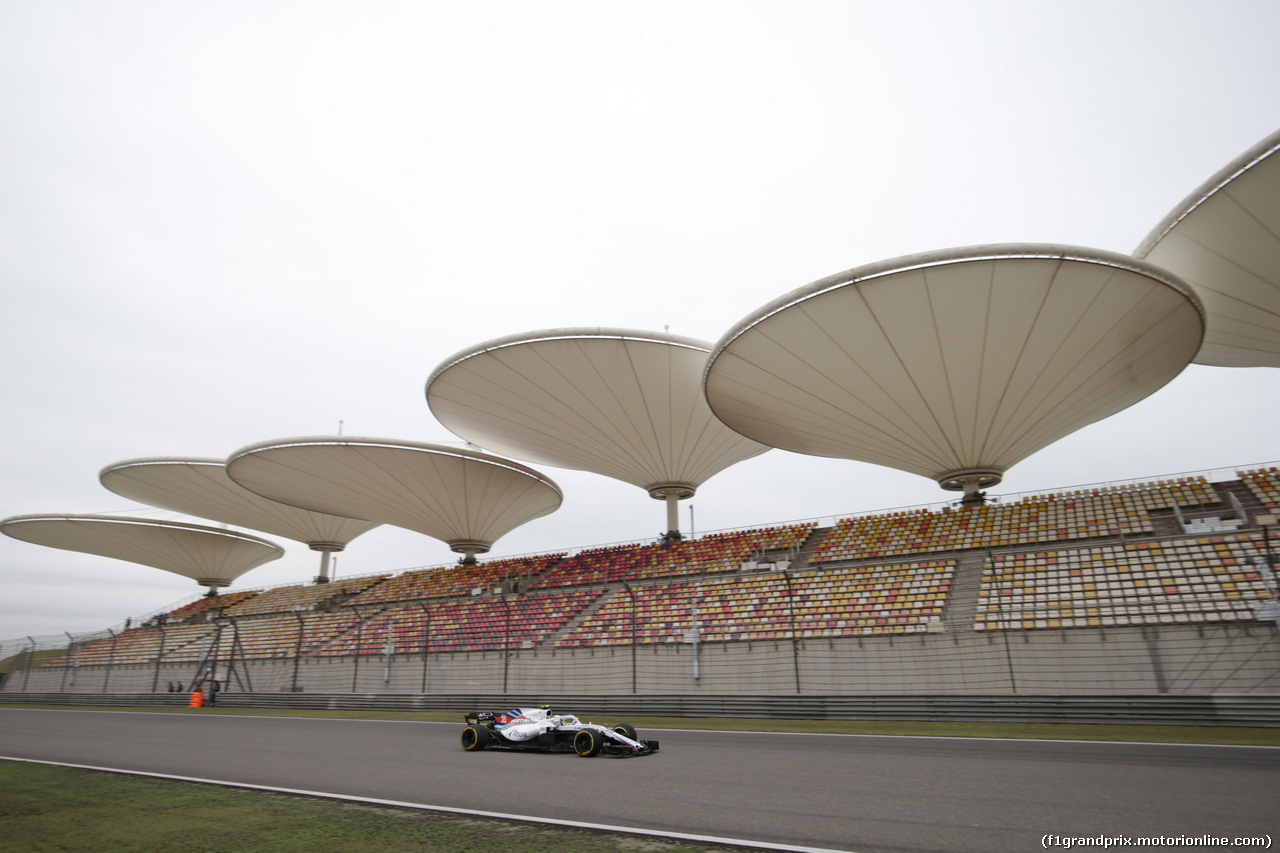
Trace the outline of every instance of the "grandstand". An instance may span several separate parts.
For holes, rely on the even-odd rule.
[[[684,694],[1046,693],[1272,693],[1280,689],[1273,530],[1280,501],[1280,470],[1260,466],[1215,479],[1199,475],[1008,498],[976,507],[938,506],[734,531],[681,540],[626,544],[223,594],[175,606],[121,630],[5,643],[4,656],[12,660],[2,693],[155,693],[217,672],[232,692],[466,693],[500,691]]]

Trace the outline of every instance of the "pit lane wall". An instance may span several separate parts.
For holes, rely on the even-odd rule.
[[[42,661],[37,653],[12,658],[0,694],[126,694],[183,692],[212,672],[223,679],[225,694],[523,694],[716,696],[721,695],[863,696],[884,694],[1063,695],[1187,695],[1242,694],[1280,695],[1280,637],[1274,624],[1251,624],[949,633],[856,638],[619,645],[572,649],[522,649],[443,653],[400,653],[349,657],[318,657],[137,663],[71,667]]]

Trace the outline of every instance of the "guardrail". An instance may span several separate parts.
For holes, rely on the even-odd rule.
[[[685,718],[732,718],[997,722],[1280,727],[1280,695],[1035,695],[929,695],[826,696],[558,695],[532,697],[497,694],[436,695],[418,694],[327,694],[226,692],[219,695],[219,707],[249,709],[451,712],[461,715],[474,710],[499,710],[533,704],[549,704],[553,709],[581,715],[654,716]],[[38,704],[122,707],[186,707],[189,693],[106,694],[102,695],[52,693],[0,694],[0,704]]]

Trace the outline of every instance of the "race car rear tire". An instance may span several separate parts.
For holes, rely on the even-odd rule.
[[[591,729],[582,729],[575,735],[573,743],[575,753],[582,757],[594,757],[600,752],[603,745],[601,734]]]
[[[474,724],[466,726],[461,735],[461,743],[464,750],[469,751],[482,751],[488,744],[490,734],[488,729],[483,726]]]
[[[625,723],[613,727],[614,731],[619,733],[632,740],[638,740],[638,735],[636,729],[632,725]]]

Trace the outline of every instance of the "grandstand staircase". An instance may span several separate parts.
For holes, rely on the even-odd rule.
[[[595,615],[612,597],[607,587],[601,590],[601,594],[587,606],[545,638],[539,647],[551,649],[562,639],[569,636],[581,625],[587,620]]]
[[[1152,536],[1160,537],[1172,537],[1182,535],[1183,530],[1172,509],[1164,510],[1147,511],[1147,518],[1151,525]]]
[[[811,567],[810,560],[820,544],[825,540],[827,535],[834,527],[825,527],[821,528],[815,527],[806,538],[791,560],[791,571],[800,571]]]
[[[1157,537],[1174,537],[1186,535],[1191,531],[1184,529],[1183,524],[1210,515],[1226,519],[1239,519],[1241,527],[1250,527],[1256,524],[1257,516],[1271,512],[1250,488],[1242,481],[1215,482],[1214,489],[1220,497],[1221,501],[1198,508],[1181,507],[1181,513],[1172,508],[1166,509],[1148,510],[1147,516],[1152,528],[1152,534]]]
[[[985,550],[965,554],[958,558],[948,603],[944,615],[944,625],[946,633],[966,632],[972,630],[981,584],[983,569],[989,554]]]
[[[1256,524],[1257,516],[1269,514],[1272,512],[1242,480],[1214,483],[1214,489],[1220,493],[1229,493],[1234,495],[1246,516],[1247,523],[1251,525]]]

